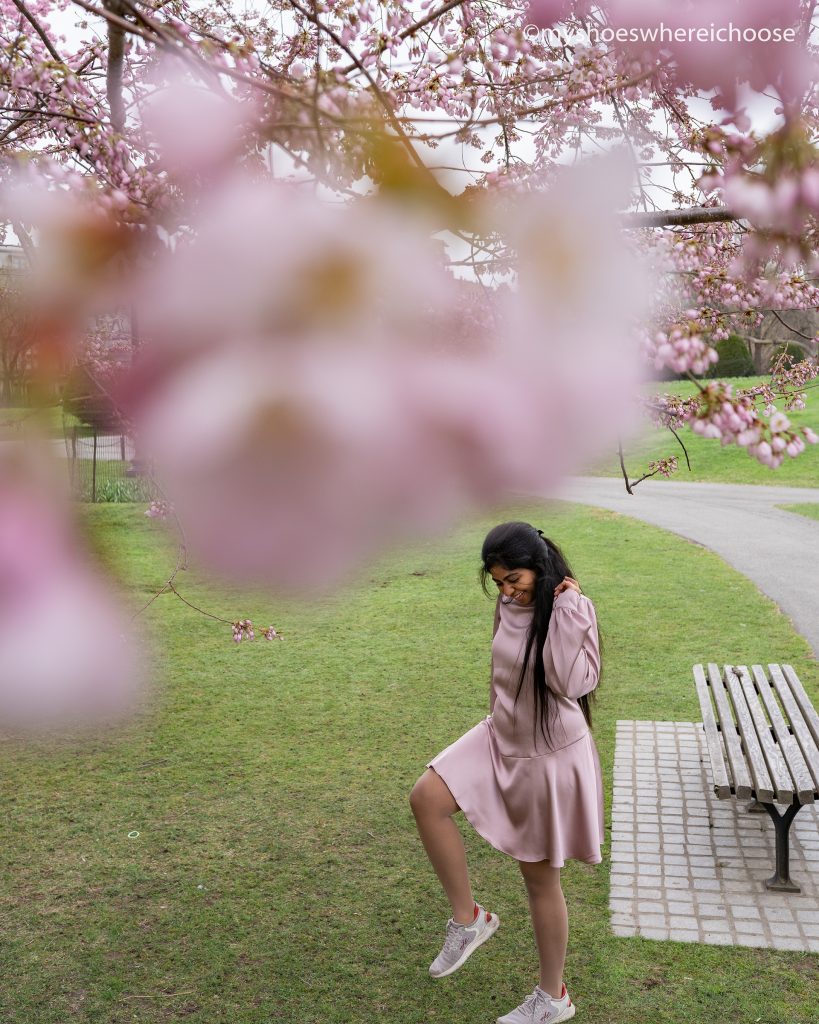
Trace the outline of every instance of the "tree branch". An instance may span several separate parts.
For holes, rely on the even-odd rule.
[[[619,461],[626,489],[629,494],[633,494],[632,486],[629,481],[628,474],[625,466],[622,442],[618,441],[618,451]]]
[[[691,471],[691,465],[689,455],[686,447],[679,435],[674,428],[669,425],[668,428],[674,436],[680,445],[682,449],[686,459],[687,465],[688,470]]]
[[[112,127],[114,131],[121,134],[125,123],[125,116],[122,89],[125,43],[125,34],[122,26],[113,21],[108,21],[107,27],[108,45],[108,57],[106,73],[106,90]],[[124,5],[117,0],[102,0],[104,7],[113,14],[123,17],[126,11]]]
[[[728,207],[693,207],[682,210],[636,212],[626,213],[621,216],[621,220],[625,227],[633,228],[646,227],[682,226],[698,224],[737,221],[742,219],[740,214]]]
[[[810,342],[816,342],[816,336],[812,336],[805,334],[787,323],[779,313],[777,310],[771,308],[770,313],[771,311],[779,322],[790,331],[796,335]]]

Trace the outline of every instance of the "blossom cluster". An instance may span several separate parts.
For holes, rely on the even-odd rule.
[[[654,369],[669,368],[678,373],[690,372],[702,376],[719,358],[715,349],[702,337],[694,324],[689,322],[674,325],[647,338],[644,345],[644,353]]]
[[[786,456],[795,457],[805,450],[805,443],[816,444],[819,438],[811,428],[794,428],[785,413],[773,409],[767,423],[759,416],[754,395],[734,392],[731,383],[716,381],[705,386],[700,393],[699,408],[690,422],[692,431],[701,436],[720,440],[722,445],[733,444],[743,447],[762,464],[776,469]]]
[[[232,635],[233,639],[236,643],[240,643],[244,640],[250,641],[255,640],[256,634],[252,621],[248,619],[241,619],[232,623]],[[262,635],[266,640],[283,639],[282,634],[271,625],[261,630]]]
[[[650,461],[648,465],[649,475],[654,475],[658,473],[662,476],[668,478],[678,469],[678,461],[677,456],[672,456],[654,461]]]
[[[145,512],[145,516],[151,518],[166,519],[173,514],[173,508],[172,503],[162,499],[155,499],[151,501],[149,508]]]

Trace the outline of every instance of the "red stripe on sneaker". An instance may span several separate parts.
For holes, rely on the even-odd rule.
[[[490,922],[491,917],[491,913],[490,912],[486,912],[486,921],[489,922]]]

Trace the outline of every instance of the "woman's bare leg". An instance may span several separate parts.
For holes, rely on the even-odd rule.
[[[552,868],[548,860],[536,862],[518,862],[527,887],[530,910],[540,962],[540,988],[556,998],[561,998],[563,975],[568,939],[568,916],[565,900],[560,882],[560,868]]]
[[[428,768],[416,783],[410,795],[410,804],[414,814],[420,836],[430,861],[442,885],[453,912],[454,921],[463,924],[471,924],[474,918],[474,901],[469,880],[465,850],[461,834],[452,816],[459,808],[447,786],[432,768]]]

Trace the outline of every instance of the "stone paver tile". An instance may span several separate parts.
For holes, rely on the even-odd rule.
[[[652,900],[658,900],[663,899],[664,895],[662,890],[655,888],[643,886],[638,886],[637,893],[637,897],[640,898]]]
[[[610,910],[615,911],[630,910],[634,902],[630,899],[626,899],[610,898],[609,902]]]
[[[638,901],[637,908],[640,913],[655,913],[664,914],[666,910],[665,904],[660,901]]]
[[[694,915],[694,905],[692,904],[674,900],[669,900],[667,906],[669,914],[681,916],[683,915],[692,918]]]
[[[735,919],[738,918],[759,920],[761,915],[760,911],[757,907],[751,906],[732,906],[730,909]]]
[[[659,723],[622,720],[618,722],[612,809],[610,906],[614,933],[655,939],[808,950],[819,945],[819,815],[816,808],[805,808],[791,831],[791,874],[803,887],[799,897],[768,891],[763,884],[773,871],[775,847],[773,826],[766,815],[750,815],[737,800],[719,801],[713,793],[704,731],[700,723]]]
[[[792,909],[785,907],[765,907],[764,914],[767,920],[773,922],[791,922],[795,919]]]
[[[723,918],[710,918],[700,916],[700,923],[703,929],[707,931],[716,931],[729,933],[732,931],[731,924]]]

